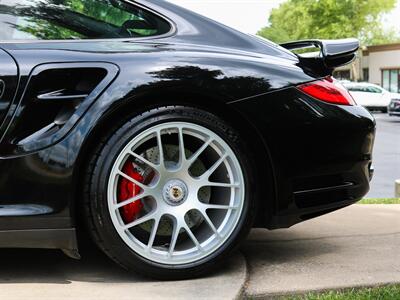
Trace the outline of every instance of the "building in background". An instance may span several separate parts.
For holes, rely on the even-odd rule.
[[[370,46],[366,47],[360,51],[358,57],[353,64],[336,69],[334,75],[337,79],[344,80],[359,81],[363,81],[377,84],[392,92],[400,93],[400,43],[392,44]]]

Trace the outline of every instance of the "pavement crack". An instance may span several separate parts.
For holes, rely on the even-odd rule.
[[[245,279],[243,283],[240,291],[235,299],[235,300],[246,299],[247,299],[247,293],[248,287],[250,280],[250,270],[251,266],[244,252],[245,251],[239,250],[239,253],[243,256],[245,263],[246,271],[246,275]]]

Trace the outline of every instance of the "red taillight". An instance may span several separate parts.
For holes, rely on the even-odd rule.
[[[331,78],[328,78],[320,80],[298,86],[299,89],[306,94],[312,97],[325,102],[341,105],[356,105],[355,101],[345,87],[340,84],[335,83]]]

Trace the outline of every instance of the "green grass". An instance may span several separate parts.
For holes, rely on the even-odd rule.
[[[393,300],[400,299],[400,285],[390,285],[381,287],[373,288],[353,289],[345,291],[331,291],[323,293],[312,293],[302,296],[284,297],[280,299],[285,300]]]
[[[362,204],[400,204],[400,198],[382,198],[380,199],[364,199],[357,203]]]

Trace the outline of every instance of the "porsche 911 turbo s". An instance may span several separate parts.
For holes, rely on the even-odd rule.
[[[165,1],[79,0],[0,0],[0,247],[50,248],[61,249],[71,257],[79,258],[77,235],[93,239],[101,250],[124,268],[157,278],[174,279],[200,276],[220,265],[245,237],[252,227],[273,229],[290,227],[295,224],[353,204],[367,193],[372,173],[371,160],[375,131],[375,121],[368,111],[356,104],[346,89],[330,77],[335,67],[352,62],[359,45],[358,40],[308,40],[277,45],[271,42],[244,34]],[[319,48],[315,55],[301,55],[307,48]]]

